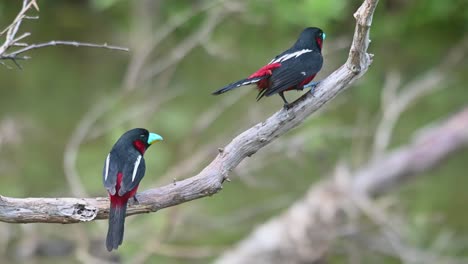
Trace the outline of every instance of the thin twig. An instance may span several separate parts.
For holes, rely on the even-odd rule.
[[[61,45],[66,46],[83,47],[102,48],[114,50],[125,51],[129,52],[129,49],[127,48],[116,46],[106,44],[108,43],[101,44],[97,44],[81,42],[73,41],[57,41],[53,40],[45,43],[31,44],[26,47],[13,52],[2,56],[1,59],[11,59],[16,58],[16,56],[20,54],[33,49],[37,49],[47,47]]]
[[[43,43],[32,44],[20,43],[20,41],[30,36],[29,32],[24,33],[18,37],[16,36],[24,19],[37,19],[37,16],[27,16],[26,14],[31,8],[35,8],[39,12],[39,8],[35,0],[27,1],[29,0],[23,0],[22,8],[17,15],[11,24],[4,29],[0,34],[0,36],[6,33],[5,41],[0,47],[0,60],[11,60],[20,70],[22,67],[16,60],[23,59],[28,59],[31,57],[25,56],[19,56],[21,54],[34,49],[38,49],[46,47],[61,45],[67,46],[101,48],[123,51],[128,51],[127,48],[110,45],[106,43],[102,44],[86,43],[84,42],[55,40]],[[9,53],[6,52],[13,47],[23,47]]]

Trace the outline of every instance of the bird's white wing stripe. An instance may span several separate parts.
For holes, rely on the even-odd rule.
[[[105,168],[105,173],[104,180],[107,180],[108,175],[109,171],[110,155],[110,153],[109,153],[106,159]]]
[[[281,62],[283,62],[294,57],[295,58],[296,58],[302,55],[302,54],[311,52],[314,50],[307,49],[303,49],[292,53],[285,54],[282,56],[278,58],[272,60],[269,64]]]
[[[246,81],[238,85],[239,86],[248,85],[249,84],[258,82],[258,80],[254,79],[256,80],[252,80]]]
[[[140,154],[137,158],[137,159],[134,164],[134,167],[132,175],[132,182],[134,181],[139,165],[142,157]]]

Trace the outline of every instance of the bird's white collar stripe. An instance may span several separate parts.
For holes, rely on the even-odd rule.
[[[134,164],[134,167],[132,175],[132,182],[133,182],[136,176],[137,171],[142,157],[143,156],[139,155],[136,160]]]

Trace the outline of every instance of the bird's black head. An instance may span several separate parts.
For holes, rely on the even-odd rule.
[[[115,144],[113,149],[118,149],[127,150],[127,151],[133,148],[139,152],[143,155],[148,147],[155,142],[163,140],[161,136],[157,134],[148,132],[148,130],[141,128],[136,128],[131,130],[130,130],[123,134]]]
[[[313,27],[309,27],[305,29],[304,29],[300,35],[297,41],[294,45],[295,48],[304,49],[308,48],[309,49],[313,49],[315,48],[321,51],[323,43],[325,39],[326,35],[320,28]]]

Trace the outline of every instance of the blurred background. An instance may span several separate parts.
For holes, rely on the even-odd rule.
[[[33,33],[24,41],[31,43],[64,40],[111,44],[130,48],[130,52],[94,48],[58,46],[29,51],[30,60],[20,62],[22,70],[9,60],[0,65],[0,195],[14,197],[90,197],[107,195],[101,181],[102,166],[108,151],[122,133],[134,127],[144,127],[163,136],[166,141],[151,148],[146,156],[147,172],[139,190],[163,185],[195,175],[216,156],[218,147],[223,147],[236,135],[268,117],[283,106],[281,99],[275,96],[255,102],[255,89],[247,87],[219,96],[209,94],[226,84],[249,75],[291,45],[304,27],[313,26],[321,27],[327,35],[324,45],[324,67],[316,79],[321,80],[346,61],[355,25],[353,15],[362,1],[266,0],[199,0],[155,1],[91,0],[87,1],[39,1],[40,13],[30,9],[28,15],[40,15],[39,20],[25,20],[19,31]],[[284,211],[318,181],[329,176],[341,160],[354,170],[365,166],[368,162],[394,148],[409,142],[417,129],[447,117],[464,107],[468,98],[468,68],[467,59],[468,6],[465,0],[447,2],[436,0],[381,0],[374,15],[369,52],[375,54],[373,65],[360,80],[297,128],[274,142],[238,166],[231,174],[232,179],[219,194],[153,213],[127,218],[124,243],[117,252],[107,253],[103,247],[108,222],[100,221],[72,225],[38,224],[19,225],[0,223],[0,263],[210,263],[249,234],[260,224]],[[408,245],[420,251],[444,256],[446,261],[456,261],[468,257],[468,164],[468,150],[459,152],[416,180],[403,183],[396,189],[375,201],[375,205],[399,220],[405,228],[400,237]],[[403,263],[399,256],[370,248],[365,242],[355,243],[337,238],[322,263]],[[22,8],[20,1],[0,1],[0,29],[7,27]],[[376,225],[364,216],[360,224],[369,236],[379,236]],[[292,102],[302,93],[292,92],[285,95]]]

